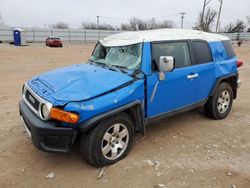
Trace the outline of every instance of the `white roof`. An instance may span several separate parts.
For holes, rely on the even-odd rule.
[[[174,40],[200,39],[203,40],[210,42],[229,40],[229,38],[225,36],[217,34],[209,33],[195,30],[173,29],[156,29],[158,30],[137,31],[133,31],[125,32],[108,36],[101,40],[100,39],[100,43],[104,46],[123,46],[135,44],[143,42],[163,41]]]

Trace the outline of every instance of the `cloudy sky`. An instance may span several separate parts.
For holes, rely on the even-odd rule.
[[[119,26],[121,22],[127,22],[131,16],[135,16],[144,19],[152,18],[153,16],[157,20],[162,20],[164,19],[171,20],[175,23],[176,27],[180,27],[180,12],[186,12],[184,23],[184,28],[191,28],[197,20],[198,13],[202,10],[203,0],[84,0],[7,0],[0,0],[0,12],[5,23],[10,26],[28,26],[44,27],[59,21],[67,22],[72,28],[79,28],[82,21],[96,22],[96,16],[100,15],[100,23],[106,23]],[[237,20],[237,18],[245,20],[245,16],[250,15],[250,0],[224,0],[221,21],[221,25],[223,26],[227,24],[231,21]],[[219,9],[219,0],[211,0],[209,6],[217,10]]]

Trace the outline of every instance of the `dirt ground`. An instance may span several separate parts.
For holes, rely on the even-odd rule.
[[[245,43],[241,48],[235,47],[238,55],[245,63],[240,70],[240,77],[243,82],[238,94],[238,98],[234,102],[232,111],[227,119],[219,121],[210,120],[204,116],[202,109],[199,109],[172,117],[148,127],[145,138],[138,134],[133,147],[128,156],[123,160],[114,165],[107,167],[104,176],[100,179],[96,179],[100,169],[88,165],[82,158],[79,152],[79,144],[75,146],[70,154],[65,155],[44,153],[36,149],[23,131],[19,117],[18,108],[18,102],[21,97],[21,89],[24,82],[33,76],[55,68],[86,61],[93,48],[94,44],[67,44],[62,48],[49,48],[42,44],[32,44],[26,47],[16,47],[6,44],[0,44],[0,187],[110,187],[122,187],[151,188],[163,183],[167,187],[223,187],[227,188],[236,187],[250,187],[250,70],[250,48],[250,44]],[[45,177],[52,172],[56,176],[51,179]],[[150,166],[151,161],[156,165]]]

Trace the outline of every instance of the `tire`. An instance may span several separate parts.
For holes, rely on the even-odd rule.
[[[83,156],[86,161],[90,164],[97,167],[101,167],[115,163],[124,158],[128,153],[131,148],[134,136],[134,129],[133,122],[129,115],[125,113],[121,113],[116,115],[101,122],[95,127],[86,134],[82,135],[80,145],[80,149]]]
[[[218,87],[216,90],[215,94],[208,100],[204,106],[205,114],[210,118],[217,120],[223,119],[227,117],[231,110],[233,102],[233,92],[232,88],[228,83],[224,82],[222,82]]]

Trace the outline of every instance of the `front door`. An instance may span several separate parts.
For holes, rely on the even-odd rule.
[[[197,79],[199,75],[197,74],[195,66],[192,66],[189,48],[189,45],[187,41],[179,41],[177,42],[168,42],[152,43],[152,64],[153,70],[152,75],[147,77],[147,116],[148,118],[152,117],[176,110],[193,104],[198,101],[197,93],[198,95],[198,83]],[[171,72],[165,73],[165,80],[159,80],[159,73],[158,69],[159,59],[160,56],[173,56],[175,60],[175,69]]]

